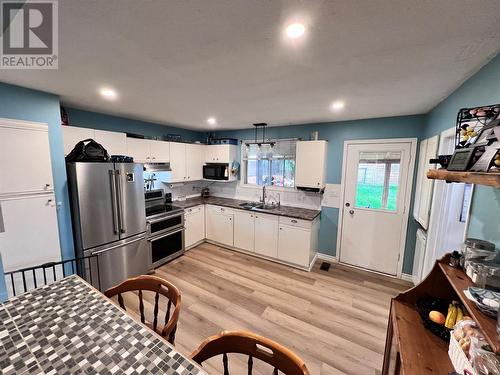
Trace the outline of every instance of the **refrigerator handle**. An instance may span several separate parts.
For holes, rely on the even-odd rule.
[[[1,233],[5,232],[5,228],[3,218],[2,208],[1,205],[1,200],[0,203],[0,233]]]
[[[111,201],[112,207],[113,229],[114,234],[118,234],[118,220],[117,203],[116,184],[114,176],[114,170],[109,170],[110,183],[111,189],[111,193],[112,197]]]
[[[116,170],[115,173],[116,188],[117,194],[117,203],[118,213],[120,232],[125,234],[126,230],[124,223],[123,212],[122,188],[121,179],[121,174],[119,170]]]

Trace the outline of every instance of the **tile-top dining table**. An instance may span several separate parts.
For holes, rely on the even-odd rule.
[[[158,374],[201,375],[207,373],[195,363],[177,352],[175,348],[152,331],[135,320],[78,276],[70,276],[6,301],[0,305],[0,374]]]

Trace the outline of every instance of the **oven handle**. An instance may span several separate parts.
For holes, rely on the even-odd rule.
[[[165,232],[159,235],[153,237],[147,238],[148,242],[151,242],[159,239],[185,230],[185,228],[184,226],[175,230],[167,232]]]
[[[175,213],[171,215],[167,216],[162,216],[161,218],[153,219],[148,219],[147,222],[149,224],[153,224],[158,222],[163,221],[170,218],[178,216],[183,216],[183,212],[179,213]]]

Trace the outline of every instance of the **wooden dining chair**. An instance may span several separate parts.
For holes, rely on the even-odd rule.
[[[181,295],[177,287],[166,280],[159,277],[147,275],[144,275],[128,279],[120,284],[105,291],[104,293],[109,299],[118,295],[118,302],[121,308],[127,311],[122,294],[128,292],[138,292],[139,306],[139,310],[141,322],[166,339],[173,345],[175,340],[175,336],[181,305]],[[145,314],[143,291],[150,291],[155,293],[154,300],[153,319],[152,323],[146,319]],[[159,314],[160,296],[166,297],[168,301],[166,304],[165,315],[163,323],[158,321]],[[173,306],[173,311],[171,312]]]
[[[253,361],[254,358],[259,359],[274,367],[273,375],[277,375],[280,372],[286,375],[309,375],[309,372],[304,362],[293,352],[279,344],[269,339],[247,331],[224,331],[219,334],[208,338],[200,345],[196,351],[191,354],[191,358],[200,365],[205,361],[209,359],[222,354],[223,358],[224,375],[229,375],[228,353],[235,353],[248,355],[248,374],[252,375]]]

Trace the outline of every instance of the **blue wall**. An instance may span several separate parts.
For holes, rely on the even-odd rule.
[[[319,131],[319,139],[329,140],[327,167],[327,183],[339,184],[341,179],[343,152],[343,145],[345,140],[394,138],[421,138],[422,132],[425,125],[425,115],[408,116],[328,123],[311,124],[268,128],[266,132],[266,137],[281,138],[295,137],[309,140],[309,134],[314,130]],[[320,253],[336,255],[336,245],[339,210],[335,208],[324,208],[322,212],[320,235]],[[403,273],[411,273],[412,268],[416,231],[419,227],[409,214],[409,219],[403,269]],[[242,129],[244,130],[216,132],[216,136],[222,137],[226,136],[241,139],[254,139],[254,129]],[[413,212],[411,206],[409,212]]]
[[[104,114],[65,107],[69,117],[69,121],[70,125],[75,126],[98,129],[103,130],[141,134],[147,136],[165,136],[168,134],[173,134],[180,135],[183,140],[192,141],[204,141],[204,133],[153,123]]]
[[[457,114],[460,108],[500,103],[500,55],[497,55],[493,60],[465,82],[447,98],[437,106],[428,114],[425,132],[425,137],[438,134],[442,131],[455,126]],[[496,243],[497,248],[500,248],[500,189],[476,185],[472,202],[470,222],[468,236],[479,238]]]
[[[73,241],[70,217],[70,212],[63,149],[62,134],[60,122],[59,97],[55,95],[1,83],[0,84],[0,117],[14,119],[47,123],[49,126],[49,138],[56,200],[60,203],[57,212],[59,227],[59,233],[62,257],[66,259],[73,256]]]

